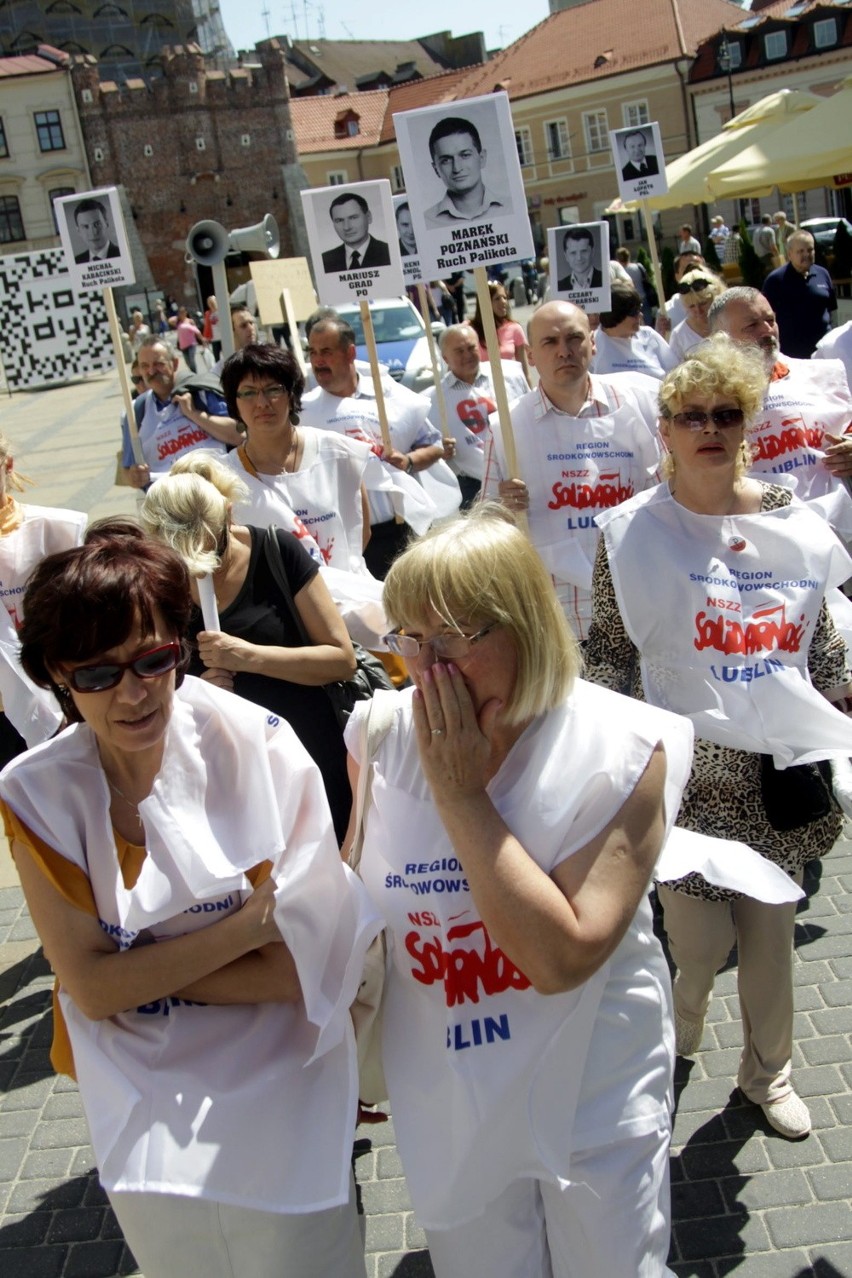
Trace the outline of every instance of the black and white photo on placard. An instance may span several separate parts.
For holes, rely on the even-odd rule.
[[[413,227],[410,202],[406,193],[393,196],[394,211],[405,285],[414,285],[424,281],[421,271],[416,238]]]
[[[619,192],[624,202],[666,194],[668,188],[660,130],[658,122],[648,122],[639,126],[610,131],[610,138],[613,156],[618,178]]]
[[[412,223],[424,277],[440,278],[452,271],[506,262],[532,256],[534,249],[509,100],[503,92],[397,114],[394,118]]]
[[[56,218],[69,272],[76,291],[87,291],[134,282],[134,271],[129,251],[118,192],[115,186],[66,196],[55,200]]]
[[[365,298],[393,296],[403,291],[401,259],[390,186],[388,180],[376,180],[301,191],[312,262],[318,293],[323,304],[332,306]]]
[[[611,298],[609,263],[609,226],[606,221],[563,225],[548,229],[548,253],[550,265],[551,297],[572,302],[587,311],[598,312],[608,310]]]

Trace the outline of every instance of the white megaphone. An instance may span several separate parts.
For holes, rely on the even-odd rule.
[[[264,253],[268,258],[277,259],[280,251],[280,234],[276,219],[268,213],[259,224],[232,230],[227,238],[229,251],[248,253]]]
[[[210,267],[223,262],[229,250],[229,236],[225,228],[218,222],[211,220],[197,222],[190,230],[186,242],[187,258],[202,265]]]

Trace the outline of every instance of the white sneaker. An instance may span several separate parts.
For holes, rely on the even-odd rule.
[[[686,1057],[692,1056],[697,1052],[702,1039],[704,1028],[704,1022],[703,1018],[699,1021],[692,1021],[684,1019],[675,1011],[676,1055]]]
[[[811,1132],[811,1119],[807,1106],[795,1092],[791,1092],[784,1100],[760,1105],[769,1125],[786,1139],[799,1139],[805,1137]]]

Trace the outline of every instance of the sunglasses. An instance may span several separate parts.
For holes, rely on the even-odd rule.
[[[679,413],[673,414],[671,420],[680,427],[696,432],[703,429],[710,420],[716,426],[723,429],[742,425],[745,417],[743,410],[739,408],[722,408],[708,412],[700,410],[688,410]]]
[[[688,283],[678,283],[677,290],[679,294],[684,295],[690,292],[697,292],[702,291],[709,287],[711,282],[709,280],[699,277]]]
[[[167,644],[145,651],[130,661],[81,666],[64,674],[71,688],[80,693],[94,693],[112,689],[120,683],[126,670],[130,669],[140,679],[154,679],[175,669],[181,658],[181,646],[176,640]]]

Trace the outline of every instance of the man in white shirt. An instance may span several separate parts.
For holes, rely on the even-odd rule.
[[[392,448],[386,452],[382,440],[378,403],[372,379],[355,368],[355,337],[352,328],[342,319],[327,317],[312,324],[308,340],[308,353],[317,387],[302,398],[301,420],[305,426],[335,431],[369,443],[388,469],[393,472],[398,496],[406,522],[397,522],[392,493],[369,490],[371,536],[364,555],[371,573],[383,580],[393,559],[404,547],[413,530],[409,523],[413,517],[415,531],[423,531],[438,513],[449,513],[453,501],[457,507],[461,496],[451,472],[444,467],[455,488],[454,495],[446,483],[440,485],[448,491],[451,505],[444,511],[433,508],[418,484],[408,477],[421,476],[455,451],[454,440],[442,441],[440,432],[430,421],[427,400],[389,379],[381,383]]]
[[[852,421],[852,400],[843,365],[836,358],[817,361],[792,358],[780,352],[778,327],[773,309],[760,290],[743,286],[729,289],[714,301],[707,316],[711,332],[725,332],[736,343],[756,348],[762,357],[769,381],[762,411],[748,433],[753,455],[752,473],[762,476],[788,474],[795,480],[795,491],[800,498],[816,506],[844,539],[852,538],[852,503],[843,480],[852,474],[852,435],[846,435]]]
[[[510,410],[521,477],[508,475],[499,421],[492,417],[483,488],[484,496],[498,498],[512,511],[528,510],[530,536],[550,572],[567,617],[580,641],[585,640],[591,618],[591,583],[598,536],[594,515],[655,484],[661,448],[628,382],[588,373],[594,345],[586,314],[572,303],[549,302],[534,313],[528,328],[530,361],[539,373],[539,386],[516,401]]]
[[[441,382],[447,414],[447,425],[456,442],[456,453],[450,464],[458,479],[462,494],[462,509],[468,508],[479,494],[484,470],[484,457],[489,417],[496,411],[493,373],[489,364],[481,362],[479,344],[476,334],[469,325],[457,324],[449,327],[441,334],[440,349],[448,370]],[[526,393],[528,386],[520,363],[514,361],[500,361],[509,402]],[[440,421],[438,390],[433,385],[423,393],[430,405],[429,418],[436,423]]]

